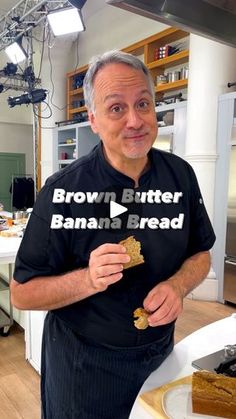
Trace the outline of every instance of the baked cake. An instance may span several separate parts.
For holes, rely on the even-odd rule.
[[[198,413],[198,414],[218,416],[226,418],[235,419],[236,417],[236,378],[224,376],[224,375],[214,373],[203,370],[194,372],[192,376],[192,405],[193,413]]]

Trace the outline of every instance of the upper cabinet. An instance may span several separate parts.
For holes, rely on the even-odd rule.
[[[171,27],[156,34],[142,40],[123,49],[123,51],[131,53],[139,57],[148,67],[152,75],[155,86],[156,96],[156,100],[162,100],[165,94],[177,92],[187,88],[188,82],[188,62],[189,58],[188,39],[188,33],[182,30]],[[83,96],[83,79],[89,66],[85,65],[67,74],[67,119],[82,122],[87,120],[87,113]]]
[[[157,98],[161,98],[166,92],[182,89],[187,87],[188,81],[186,76],[188,75],[187,66],[189,58],[188,39],[189,34],[182,30],[174,28],[170,28],[151,36],[124,49],[124,51],[135,55],[142,59],[151,72],[154,81]]]

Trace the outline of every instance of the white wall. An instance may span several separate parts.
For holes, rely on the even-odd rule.
[[[32,107],[24,105],[11,108],[8,105],[7,100],[9,96],[19,96],[24,92],[9,90],[6,92],[0,94],[0,152],[15,153],[24,153],[26,156],[26,173],[33,173],[33,139],[32,116]],[[0,51],[0,69],[4,68],[9,60],[4,51]],[[5,78],[1,78],[1,82],[4,82]]]
[[[51,72],[51,68],[48,53],[48,49],[46,48],[44,56],[41,79],[42,77],[42,86],[49,91],[48,92],[47,103],[48,101],[53,115],[48,119],[42,119],[42,138],[41,161],[41,170],[42,186],[49,175],[50,176],[53,172],[53,128],[56,127],[55,122],[66,120],[66,109],[67,111],[66,102],[67,102],[66,95],[66,73],[73,70],[73,54],[72,41],[71,37],[66,36],[56,38],[53,43],[53,48],[50,49],[50,54],[52,65],[52,75]],[[50,110],[43,105],[44,110],[41,116],[47,118]],[[53,99],[52,96],[53,91],[52,80],[54,85],[54,90]]]
[[[168,27],[161,23],[112,6],[105,3],[105,0],[96,0],[96,9],[94,14],[87,17],[87,11],[90,6],[91,0],[88,0],[83,9],[83,13],[86,19],[86,31],[80,34],[79,41],[79,66],[87,64],[92,56],[103,52],[110,49],[121,49],[158,32]]]
[[[33,174],[33,130],[32,125],[21,124],[13,123],[4,123],[0,121],[0,133],[1,137],[0,146],[0,152],[13,153],[24,153],[26,156],[26,173]]]
[[[10,109],[7,103],[7,100],[9,96],[18,96],[22,94],[24,92],[9,91],[6,93],[2,93],[0,96],[0,121],[2,122],[9,123],[28,124],[32,124],[32,113],[31,108],[26,106],[27,105],[18,106],[11,108]]]

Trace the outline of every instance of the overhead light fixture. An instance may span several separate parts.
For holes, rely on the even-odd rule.
[[[5,48],[5,51],[8,56],[13,63],[16,64],[17,64],[23,61],[27,58],[27,55],[23,48],[19,43],[15,42]]]
[[[65,8],[52,12],[47,15],[48,20],[52,30],[55,36],[58,36],[72,33],[84,31],[85,29],[80,11],[79,9],[73,8]]]

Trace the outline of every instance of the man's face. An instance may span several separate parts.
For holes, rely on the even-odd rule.
[[[108,158],[112,161],[142,158],[146,156],[157,136],[157,123],[151,91],[146,77],[143,72],[135,69],[125,64],[117,63],[112,63],[101,69],[97,74],[94,81],[94,91],[95,113],[88,113],[93,131],[99,135],[103,142]]]

